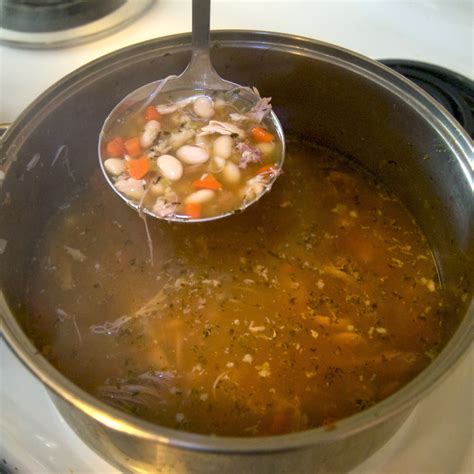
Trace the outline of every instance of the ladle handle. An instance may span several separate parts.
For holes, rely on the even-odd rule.
[[[190,82],[190,88],[195,89],[222,89],[222,80],[218,75],[212,65],[210,58],[209,48],[210,28],[210,0],[192,0],[192,55],[190,63],[182,76],[181,80]]]
[[[210,22],[210,0],[192,0],[192,41],[193,53],[197,50],[209,50]]]

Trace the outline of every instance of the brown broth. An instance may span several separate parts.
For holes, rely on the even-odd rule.
[[[423,235],[399,200],[378,186],[370,176],[329,150],[290,141],[284,174],[266,197],[243,213],[211,224],[172,224],[148,219],[156,262],[151,266],[143,222],[106,187],[100,175],[93,176],[83,194],[52,219],[37,247],[37,258],[29,281],[29,333],[44,355],[73,382],[111,404],[162,425],[194,432],[241,436],[267,435],[302,430],[333,422],[370,406],[402,387],[428,365],[452,332],[432,255]],[[112,334],[95,334],[91,328],[129,316]]]

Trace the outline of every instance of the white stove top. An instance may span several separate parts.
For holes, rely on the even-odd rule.
[[[213,0],[212,29],[250,29],[283,32],[310,37],[345,47],[373,58],[413,59],[443,66],[473,79],[474,73],[473,23],[474,2],[445,0],[436,2],[424,0],[386,2],[377,0],[327,1],[312,0],[298,1]],[[0,473],[4,466],[17,473],[114,473],[118,472],[86,447],[60,417],[41,384],[21,365],[2,340],[0,346]],[[474,355],[472,351],[458,366],[416,409],[402,428],[380,451],[354,470],[353,474],[419,474],[423,473],[466,474],[474,472],[473,455],[473,396],[472,370]],[[113,35],[76,47],[52,50],[27,50],[0,46],[0,122],[11,122],[44,90],[62,77],[90,61],[123,47],[156,37],[189,31],[191,23],[191,6],[189,0],[157,0],[146,14]]]

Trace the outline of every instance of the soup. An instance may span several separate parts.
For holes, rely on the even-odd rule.
[[[130,110],[107,122],[100,144],[103,168],[115,189],[138,208],[160,218],[174,220],[205,219],[245,209],[269,189],[280,172],[279,163],[282,152],[282,145],[277,138],[277,132],[269,116],[271,111],[270,98],[261,98],[256,90],[259,99],[251,109],[242,99],[236,98],[230,92],[205,95],[180,96],[165,103],[149,105],[143,110]]]
[[[428,365],[452,333],[445,298],[427,242],[402,204],[355,164],[329,150],[299,141],[290,141],[284,173],[271,192],[243,213],[217,222],[187,225],[154,220],[149,225],[155,259],[152,266],[142,221],[107,188],[98,172],[84,190],[52,218],[38,244],[28,286],[28,329],[33,341],[54,366],[79,386],[115,407],[158,424],[191,432],[235,436],[273,435],[328,425],[368,407],[402,387]]]

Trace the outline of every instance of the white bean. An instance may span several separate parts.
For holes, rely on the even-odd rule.
[[[220,110],[224,108],[227,104],[227,102],[222,98],[217,98],[214,102],[214,108],[218,110]]]
[[[240,181],[241,177],[241,173],[238,166],[236,164],[231,161],[227,161],[227,162],[222,172],[222,176],[225,181],[230,184],[236,184]]]
[[[157,160],[157,166],[160,171],[164,177],[172,181],[177,181],[182,177],[183,171],[183,167],[181,163],[178,159],[171,155],[161,155]]]
[[[218,156],[217,156],[212,159],[212,160],[210,164],[209,169],[212,173],[221,173],[225,167],[226,163],[226,160]]]
[[[117,176],[125,172],[126,170],[126,162],[124,159],[114,158],[110,158],[104,161],[104,166],[107,172],[112,175]]]
[[[132,178],[125,180],[120,180],[115,183],[116,189],[127,197],[134,200],[140,200],[143,195],[144,191],[143,184],[141,180],[137,180]]]
[[[185,203],[204,203],[209,201],[213,199],[216,193],[212,190],[206,189],[201,189],[189,195],[185,198]]]
[[[227,159],[232,155],[232,151],[234,144],[234,140],[230,136],[226,135],[222,135],[215,140],[213,144],[213,150],[214,156],[218,156],[222,158]]]
[[[195,100],[193,104],[193,108],[195,113],[199,116],[207,119],[211,118],[214,114],[214,108],[212,99],[205,97],[200,97]]]
[[[261,152],[264,155],[269,155],[274,151],[275,147],[275,143],[273,142],[270,142],[266,143],[258,143],[256,146]]]
[[[183,145],[194,136],[194,132],[191,130],[187,130],[187,129],[182,131],[174,132],[170,135],[169,142],[170,146],[174,148],[177,148]]]
[[[178,149],[176,153],[177,157],[183,162],[187,164],[201,164],[206,162],[209,158],[209,153],[204,149],[197,146],[189,145],[184,145]]]
[[[209,152],[210,151],[212,147],[208,136],[206,136],[196,135],[195,138],[194,143],[195,145],[205,149]]]
[[[140,139],[140,143],[143,148],[149,148],[153,143],[157,137],[161,129],[161,123],[155,120],[151,120],[146,123]]]

